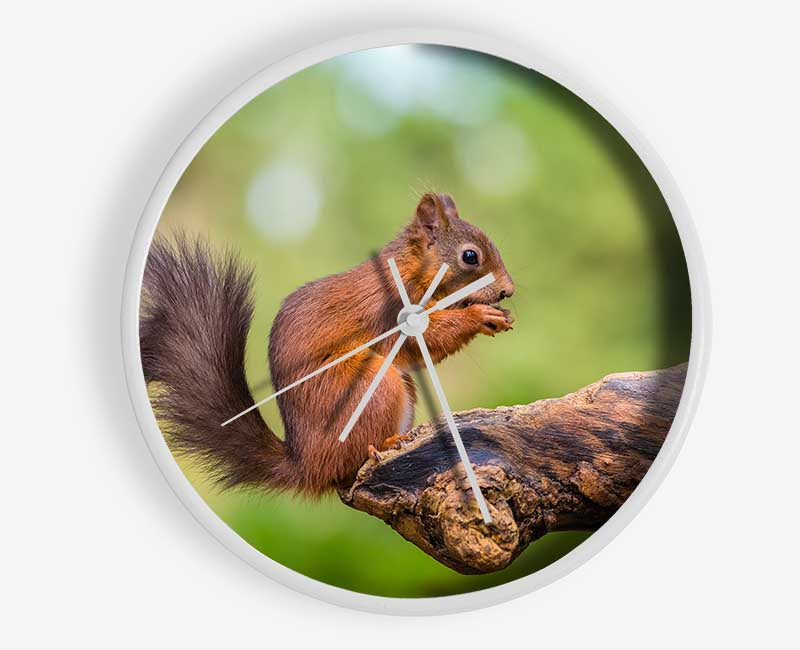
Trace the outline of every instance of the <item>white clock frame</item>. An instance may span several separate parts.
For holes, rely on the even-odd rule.
[[[272,64],[231,92],[191,131],[168,162],[147,203],[136,231],[126,271],[122,310],[122,345],[126,378],[134,410],[148,446],[171,488],[192,514],[217,540],[261,573],[297,591],[342,606],[382,614],[421,615],[451,613],[489,606],[526,594],[559,579],[598,553],[628,524],[650,498],[671,467],[683,443],[699,399],[709,360],[711,323],[708,281],[701,247],[685,203],[664,163],[626,117],[588,84],[565,71],[535,49],[481,35],[457,31],[407,29],[367,33],[327,42]],[[374,48],[412,43],[451,46],[490,54],[544,74],[580,97],[600,113],[625,139],[646,165],[669,206],[683,245],[691,284],[692,332],[689,363],[684,392],[670,432],[649,471],[620,509],[594,534],[562,558],[531,575],[498,586],[464,594],[431,598],[390,598],[364,594],[328,585],[289,569],[258,551],[227,526],[196,492],[175,461],[158,426],[149,401],[140,358],[138,327],[141,283],[149,247],[165,205],[182,174],[209,138],[233,115],[263,91],[300,70],[343,54]]]

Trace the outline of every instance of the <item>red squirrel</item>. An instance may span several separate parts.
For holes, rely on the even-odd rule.
[[[396,339],[395,335],[277,397],[285,432],[285,442],[272,433],[256,408],[223,428],[220,423],[254,404],[244,371],[245,347],[253,311],[252,274],[233,255],[213,256],[204,243],[177,236],[172,244],[158,236],[151,246],[144,274],[140,326],[140,350],[146,382],[157,382],[150,392],[154,411],[173,452],[194,456],[223,487],[256,487],[317,495],[350,481],[373,449],[395,446],[411,427],[416,397],[410,371],[424,365],[414,338],[407,340],[345,442],[337,437]],[[450,266],[428,305],[492,271],[496,281],[449,308],[432,313],[424,336],[435,364],[459,350],[479,334],[492,335],[512,329],[511,313],[496,304],[515,290],[497,247],[480,229],[460,218],[453,199],[445,194],[423,194],[410,223],[376,255],[351,270],[307,283],[287,296],[271,327],[268,356],[272,382],[276,391],[395,326],[402,304],[388,271],[387,259],[394,257],[412,303],[417,304],[442,263]]]

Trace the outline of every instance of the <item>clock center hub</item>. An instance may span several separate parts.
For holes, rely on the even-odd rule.
[[[428,315],[424,313],[423,307],[419,305],[412,305],[402,309],[399,313],[397,319],[398,324],[402,333],[411,336],[416,336],[421,334],[427,329],[429,322]]]

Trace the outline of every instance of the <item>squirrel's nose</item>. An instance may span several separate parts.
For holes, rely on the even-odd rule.
[[[511,297],[514,293],[514,285],[509,279],[503,286],[500,292],[499,297],[501,300],[507,297]]]

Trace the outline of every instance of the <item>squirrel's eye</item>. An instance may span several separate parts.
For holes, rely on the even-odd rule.
[[[476,251],[471,249],[466,249],[462,254],[462,259],[466,264],[471,265],[478,265],[480,260]]]

